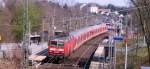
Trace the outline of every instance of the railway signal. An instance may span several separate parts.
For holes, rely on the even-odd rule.
[[[127,69],[127,59],[128,49],[127,51],[128,47],[127,49],[128,45],[127,47],[128,41],[128,28],[126,23],[126,32],[124,42],[125,40],[125,69]]]
[[[115,44],[115,48],[114,46],[115,50],[114,48],[115,53],[114,51],[115,56],[113,57],[115,57],[114,61],[115,59],[114,64],[115,62],[114,69],[116,69],[116,42],[114,42]],[[121,36],[113,36],[113,39],[116,40],[123,40],[123,37]]]
[[[123,40],[123,37],[121,36],[114,36],[113,39],[116,40]]]

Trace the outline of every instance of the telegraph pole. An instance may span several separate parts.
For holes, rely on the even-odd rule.
[[[70,16],[69,28],[69,32],[72,31],[72,24],[71,20],[72,20]]]
[[[23,69],[27,69],[28,67],[28,59],[29,51],[28,47],[30,42],[29,39],[30,41],[29,34],[30,36],[29,32],[30,28],[29,30],[29,24],[28,11],[28,2],[29,4],[28,0],[24,0],[24,21],[23,34],[23,46],[22,44],[23,52],[23,64],[22,65]]]
[[[42,42],[46,41],[45,40],[44,34],[45,28],[44,30],[45,19],[43,19],[42,22]]]
[[[54,21],[54,17],[52,17],[52,28],[53,38],[55,35],[55,28]]]
[[[54,9],[53,14],[54,14],[52,18],[52,26],[53,30],[52,28],[53,33],[53,37],[55,37],[55,28],[56,30],[55,23],[55,19],[56,15],[55,14],[56,10],[54,5],[54,7],[53,11]]]
[[[127,69],[127,62],[128,50],[128,45],[127,47],[128,41],[128,27],[127,26],[128,26],[126,22],[126,30],[125,41],[125,69]]]

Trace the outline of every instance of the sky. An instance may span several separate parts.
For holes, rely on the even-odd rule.
[[[0,7],[5,7],[5,4],[3,0],[0,0]]]
[[[97,3],[101,5],[105,5],[112,4],[116,6],[123,6],[128,7],[129,5],[129,0],[56,0],[54,1],[60,2],[64,4],[65,3],[69,3],[67,4],[72,5],[76,3],[92,3],[90,2],[94,3]],[[51,1],[52,0],[50,0],[50,1]]]
[[[87,3],[91,2],[100,4],[101,5],[105,5],[112,4],[116,6],[129,6],[129,0],[75,0],[78,2],[83,3]]]
[[[74,4],[78,2],[81,3],[92,3],[90,2],[95,3],[97,3],[101,5],[105,5],[112,4],[116,6],[129,6],[129,0],[47,0],[50,1],[54,1],[61,2],[65,2],[69,4],[73,4],[74,2]],[[0,0],[0,5],[4,6],[4,4],[3,0]]]

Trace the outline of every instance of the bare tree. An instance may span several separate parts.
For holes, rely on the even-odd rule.
[[[131,0],[132,4],[138,9],[135,9],[134,12],[135,12],[133,16],[136,16],[136,20],[138,20],[138,22],[135,22],[139,24],[137,25],[141,27],[138,28],[141,28],[144,35],[146,39],[147,46],[149,59],[149,66],[150,64],[150,26],[149,28],[150,24],[150,19],[149,21],[150,17],[149,18],[150,14],[150,0]]]

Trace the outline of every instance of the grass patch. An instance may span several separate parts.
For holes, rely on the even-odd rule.
[[[136,49],[131,50],[129,53],[130,54],[135,55],[139,57],[146,57],[148,55],[147,48],[138,48],[137,51],[137,55],[136,53]]]
[[[128,69],[139,69],[141,65],[147,65],[148,59],[148,54],[146,46],[145,48],[139,48],[138,47],[137,52],[136,54],[136,49],[134,49],[128,52]],[[118,53],[117,58],[117,69],[123,69],[124,67],[124,61],[125,55],[123,54]]]

